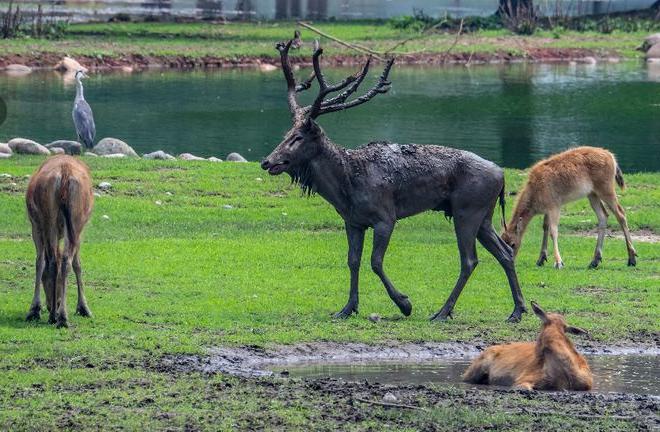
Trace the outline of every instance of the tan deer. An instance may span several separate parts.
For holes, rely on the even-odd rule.
[[[585,330],[567,325],[562,315],[554,313],[545,313],[537,303],[531,302],[533,311],[542,320],[542,330],[536,342],[523,342],[489,347],[475,359],[463,375],[463,380],[470,383],[510,386],[520,389],[531,390],[591,390],[593,383],[593,377],[586,359],[576,351],[566,333],[579,335],[588,334]]]
[[[36,249],[36,273],[33,300],[27,317],[27,321],[39,319],[41,310],[40,285],[43,284],[49,316],[49,323],[57,323],[57,327],[68,327],[68,320],[66,302],[66,290],[68,270],[71,265],[77,278],[78,296],[77,313],[83,316],[91,316],[84,294],[79,253],[81,233],[91,214],[94,199],[90,171],[84,163],[70,156],[61,155],[50,158],[44,162],[32,177],[28,186],[26,198],[27,210],[32,226],[32,234]],[[63,239],[64,247],[60,249],[60,243]]]
[[[541,267],[547,260],[548,233],[553,240],[555,268],[563,267],[558,245],[558,227],[561,205],[587,197],[598,219],[598,232],[597,243],[593,259],[590,264],[590,268],[596,268],[602,260],[602,249],[608,215],[605,207],[609,208],[614,214],[623,231],[628,252],[628,266],[635,266],[637,254],[633,246],[627,223],[626,215],[616,196],[615,181],[621,189],[625,188],[623,175],[613,154],[603,148],[589,147],[578,147],[553,156],[536,164],[530,169],[527,182],[520,193],[510,222],[501,237],[514,251],[514,256],[518,252],[526,229],[532,218],[538,214],[544,214],[542,247],[536,264]]]

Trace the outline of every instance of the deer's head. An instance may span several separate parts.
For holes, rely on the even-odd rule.
[[[320,60],[323,50],[316,44],[313,56],[313,74],[306,80],[301,83],[297,84],[293,74],[288,54],[293,42],[299,42],[297,33],[295,38],[285,43],[278,43],[277,48],[280,53],[282,68],[287,85],[288,97],[288,103],[292,118],[293,125],[279,145],[261,162],[261,167],[272,175],[278,175],[284,172],[291,174],[299,167],[305,165],[321,151],[325,137],[324,130],[315,122],[319,116],[328,113],[348,109],[365,103],[378,94],[388,92],[390,83],[387,77],[395,60],[391,59],[387,62],[385,68],[375,85],[363,95],[347,102],[348,98],[356,91],[366,76],[371,62],[371,58],[366,62],[361,71],[348,77],[336,84],[329,84],[324,78],[320,65]],[[308,106],[300,106],[297,101],[296,94],[309,89],[316,78],[319,85],[319,92],[313,104]],[[328,95],[340,91],[334,98]]]
[[[565,319],[561,314],[555,313],[547,313],[534,301],[531,302],[533,311],[542,322],[544,329],[551,326],[561,331],[561,333],[570,333],[576,335],[590,335],[586,330],[576,327],[568,325]]]

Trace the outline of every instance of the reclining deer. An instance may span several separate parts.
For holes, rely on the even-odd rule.
[[[588,334],[585,330],[568,325],[560,314],[552,313],[545,313],[537,303],[532,302],[532,309],[542,322],[541,332],[536,342],[523,342],[489,347],[474,360],[462,377],[468,383],[508,386],[526,390],[590,390],[593,383],[593,377],[586,359],[576,351],[572,343],[565,333],[584,335]]]
[[[544,214],[542,246],[536,265],[541,266],[547,261],[548,233],[553,241],[555,268],[562,268],[564,264],[561,258],[558,245],[558,227],[561,205],[587,197],[598,219],[598,234],[595,252],[589,267],[596,268],[602,260],[602,250],[608,216],[606,206],[613,212],[624,234],[628,255],[628,266],[636,266],[636,252],[633,246],[627,223],[625,212],[618,201],[615,189],[615,182],[623,189],[625,185],[622,173],[613,154],[603,148],[587,147],[578,147],[553,156],[534,165],[530,170],[527,181],[516,202],[511,220],[502,235],[503,240],[514,250],[514,256],[518,252],[526,229],[532,218],[538,214]]]
[[[26,201],[28,214],[32,225],[32,234],[36,249],[36,274],[33,300],[27,317],[28,321],[40,319],[41,304],[40,295],[40,287],[43,283],[50,323],[56,323],[58,327],[68,327],[68,319],[66,301],[66,291],[68,270],[71,265],[77,278],[78,296],[77,313],[86,317],[91,316],[84,294],[79,253],[81,233],[91,214],[94,200],[91,177],[88,167],[82,162],[70,156],[61,155],[50,158],[43,164],[32,177],[27,190]],[[60,242],[64,238],[64,247],[60,250]]]
[[[315,120],[321,115],[358,106],[389,89],[388,76],[394,61],[388,61],[382,74],[375,85],[363,95],[347,102],[366,76],[370,65],[370,58],[359,73],[333,85],[327,83],[320,66],[321,48],[316,47],[313,57],[314,74],[304,83],[296,84],[288,56],[292,42],[277,44],[288,91],[288,103],[294,125],[273,152],[260,165],[273,176],[285,172],[308,193],[318,193],[332,205],[343,219],[348,240],[348,266],[350,270],[350,289],[348,303],[334,317],[345,318],[358,311],[358,277],[366,228],[374,228],[371,268],[381,280],[388,294],[404,315],[410,315],[412,306],[407,296],[396,289],[383,270],[383,260],[396,221],[428,210],[444,211],[446,216],[453,217],[461,261],[460,275],[446,303],[431,319],[442,320],[450,317],[458,297],[477,264],[476,239],[499,261],[507,276],[514,302],[514,309],[508,320],[516,323],[526,310],[514,267],[512,251],[493,229],[492,218],[498,196],[503,210],[504,178],[502,168],[469,152],[433,145],[373,143],[356,150],[348,150],[333,144]],[[296,100],[296,93],[309,88],[315,76],[320,88],[319,93],[312,105],[301,107]],[[343,91],[332,98],[328,95],[337,91]]]

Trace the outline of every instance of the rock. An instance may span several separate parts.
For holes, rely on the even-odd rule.
[[[210,157],[206,160],[213,162],[223,162],[223,160],[219,158],[214,157]]]
[[[0,178],[13,178],[13,176],[12,175],[7,173],[2,173],[4,174],[0,174]]]
[[[126,156],[138,157],[137,153],[127,144],[119,139],[106,137],[99,141],[97,145],[91,150],[98,155],[102,156],[114,154],[122,154]]]
[[[660,33],[657,33],[650,35],[645,38],[643,43],[642,44],[638,49],[638,50],[646,52],[652,47],[656,45],[660,44]]]
[[[173,193],[172,193],[168,191],[165,193],[167,196],[173,196]]]
[[[227,205],[223,205],[223,208],[229,210],[235,208],[231,205],[225,204]]]
[[[173,155],[168,154],[161,150],[159,150],[154,152],[142,155],[144,159],[159,160],[176,160],[176,159]]]
[[[61,72],[72,72],[74,73],[80,70],[84,72],[88,72],[88,69],[80,64],[77,60],[67,56],[65,56],[62,60],[55,65],[54,69]]]
[[[105,220],[110,220],[110,217],[107,215],[102,215],[102,219]]]
[[[0,143],[0,153],[7,154],[11,155],[13,152],[11,148],[5,143]]]
[[[162,201],[158,200],[156,200],[155,203],[156,205],[160,206],[162,205]]]
[[[259,70],[263,72],[269,72],[276,71],[278,68],[276,66],[269,64],[260,64],[259,66]]]
[[[381,319],[381,318],[378,314],[374,313],[373,313],[369,315],[368,319],[373,322],[375,323],[380,321]]]
[[[89,157],[98,157],[98,155],[94,153],[90,152],[86,152],[85,151],[84,156]]]
[[[82,154],[82,146],[79,142],[67,140],[56,140],[44,146],[52,151],[55,148],[60,148],[64,150],[66,154],[71,155],[78,155]]]
[[[10,153],[0,153],[0,159],[7,159],[12,157],[12,154]]]
[[[103,191],[107,191],[111,189],[112,188],[112,184],[108,182],[101,182],[100,184],[99,182],[98,188]]]
[[[28,74],[32,72],[31,68],[25,65],[19,64],[11,64],[7,66],[6,65],[5,70],[8,74],[16,76],[24,75]]]
[[[189,161],[196,161],[207,160],[203,158],[193,155],[189,153],[183,153],[179,155],[179,159]]]
[[[49,149],[38,143],[34,141],[28,139],[20,138],[14,138],[7,143],[8,145],[14,153],[22,154],[39,155],[49,155],[50,153]]]
[[[227,156],[226,160],[228,161],[235,162],[247,162],[247,161],[244,157],[237,153],[231,153]]]
[[[655,44],[647,51],[646,56],[647,61],[656,60],[660,60],[660,44]]]
[[[102,155],[102,157],[107,158],[115,158],[117,159],[122,158],[126,158],[127,156],[126,154],[120,153],[116,153],[114,154],[110,154]]]
[[[597,60],[596,58],[591,56],[587,56],[582,59],[582,62],[587,64],[591,64],[592,65],[597,64]]]
[[[96,192],[94,192],[94,196],[98,198],[98,197],[102,197],[102,195],[100,193]]]
[[[50,148],[51,154],[55,155],[60,154],[64,155],[65,154],[65,150],[63,148],[55,147],[51,149]]]
[[[398,400],[396,396],[390,392],[387,392],[383,397],[383,402],[388,403],[394,403],[398,402]]]
[[[134,68],[130,66],[123,66],[119,69],[123,72],[126,73],[130,73],[134,72]]]

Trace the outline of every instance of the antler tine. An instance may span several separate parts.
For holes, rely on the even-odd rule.
[[[312,83],[316,77],[316,75],[313,71],[309,78],[304,81],[296,86],[296,92],[301,92],[309,89],[310,88]]]
[[[290,40],[286,43],[282,42],[277,43],[276,47],[280,53],[283,72],[287,83],[288,99],[288,103],[291,114],[295,116],[299,113],[300,107],[297,102],[296,97],[296,92],[297,88],[288,55],[291,46],[294,40]]]
[[[387,63],[383,72],[374,86],[365,94],[347,103],[339,103],[332,105],[321,107],[318,115],[348,109],[362,104],[368,101],[378,94],[385,93],[388,91],[391,84],[388,80],[388,76],[395,60],[392,58]]]
[[[322,72],[320,65],[320,57],[323,53],[323,49],[317,46],[313,56],[313,63],[314,73],[319,83],[320,90],[318,95],[310,109],[310,118],[317,118],[321,113],[322,107],[324,103],[324,98],[330,93],[341,90],[358,79],[358,77],[354,75],[349,76],[340,82],[334,85],[328,85]]]
[[[322,107],[336,104],[345,102],[348,97],[356,91],[363,81],[367,74],[369,69],[372,58],[370,55],[367,61],[360,72],[355,75],[356,79],[345,91],[334,97],[323,102]]]

